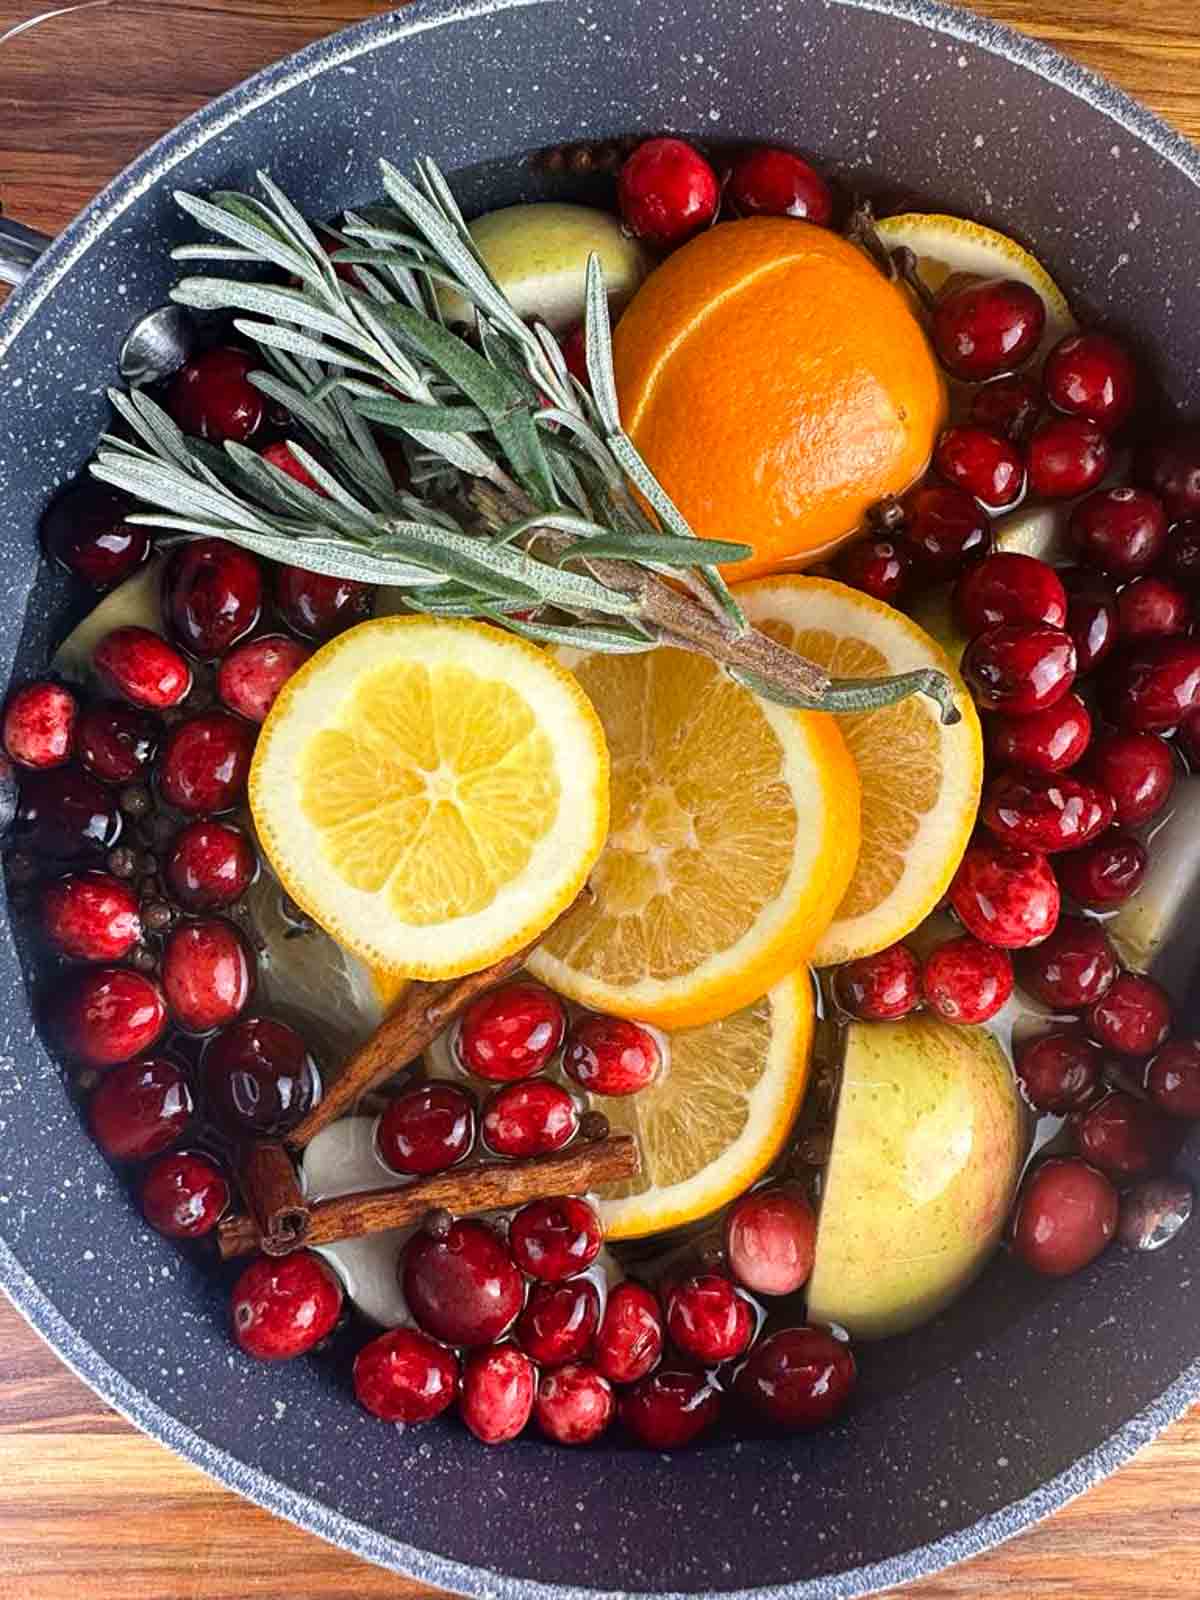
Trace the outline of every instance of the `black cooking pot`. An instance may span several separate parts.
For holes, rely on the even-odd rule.
[[[367,1558],[471,1594],[524,1596],[592,1590],[693,1594],[761,1589],[803,1597],[857,1594],[929,1572],[1009,1536],[1113,1469],[1200,1394],[1200,1228],[1150,1258],[1109,1252],[1096,1267],[1065,1284],[1033,1283],[1004,1260],[932,1327],[867,1351],[858,1406],[838,1427],[787,1442],[721,1440],[672,1458],[607,1447],[572,1453],[531,1440],[484,1451],[453,1424],[403,1432],[366,1421],[331,1362],[265,1367],[237,1357],[225,1333],[225,1287],[143,1226],[83,1130],[33,1026],[30,996],[9,939],[0,951],[0,1282],[65,1359],[126,1416],[237,1490]],[[904,0],[759,0],[719,7],[702,0],[522,0],[518,3],[422,4],[345,32],[269,70],[188,120],[116,180],[49,250],[0,316],[2,677],[37,672],[65,617],[66,588],[38,559],[36,524],[52,493],[86,461],[104,424],[117,347],[136,316],[163,300],[173,274],[167,248],[192,233],[171,191],[250,187],[265,166],[307,213],[321,217],[374,196],[378,155],[402,164],[421,151],[461,172],[468,210],[530,192],[531,172],[512,159],[535,146],[668,127],[701,137],[776,139],[804,148],[850,183],[899,185],[938,206],[993,222],[1026,241],[1066,288],[1155,353],[1164,390],[1186,412],[1199,385],[1200,162],[1191,147],[1126,98],[1043,47],[966,14]]]

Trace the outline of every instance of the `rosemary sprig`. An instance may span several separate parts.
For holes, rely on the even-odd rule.
[[[258,345],[265,363],[251,381],[290,413],[311,444],[288,446],[318,487],[310,488],[241,445],[218,448],[185,436],[144,392],[111,395],[131,437],[106,435],[91,471],[152,508],[133,517],[181,536],[218,535],[271,559],[396,589],[403,607],[439,615],[484,617],[537,641],[594,650],[641,651],[667,642],[705,652],[756,693],[784,705],[861,712],[921,692],[935,699],[946,722],[958,720],[948,679],[933,670],[874,680],[839,680],[750,627],[717,569],[752,553],[740,543],[697,539],[622,429],[613,374],[607,301],[598,260],[589,262],[586,291],[589,393],[570,376],[552,334],[521,319],[487,270],[442,173],[426,159],[411,182],[386,161],[380,164],[387,204],[350,214],[324,241],[266,174],[259,175],[263,198],[220,191],[205,199],[179,193],[178,203],[220,241],[179,248],[176,260],[214,260],[258,271],[259,277],[187,276],[173,289],[173,299],[196,310],[233,312],[235,328]],[[439,294],[452,288],[474,308],[475,325],[463,335],[445,325]],[[395,441],[407,461],[409,488],[396,489],[376,439],[380,434]]]

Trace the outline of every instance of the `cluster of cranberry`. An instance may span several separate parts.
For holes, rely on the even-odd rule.
[[[230,1201],[225,1152],[240,1136],[277,1133],[299,1119],[321,1092],[318,1068],[298,1032],[280,1020],[246,1014],[256,987],[257,953],[233,915],[260,868],[253,842],[237,821],[257,731],[283,684],[319,643],[371,613],[374,593],[368,586],[319,577],[294,567],[265,565],[227,541],[207,537],[179,546],[164,563],[162,608],[167,636],[139,626],[119,626],[100,639],[93,654],[94,695],[45,678],[13,691],[3,713],[2,742],[19,778],[7,866],[14,889],[31,904],[39,931],[64,968],[55,984],[48,1028],[77,1074],[93,1135],[112,1160],[148,1164],[140,1173],[140,1200],[149,1223],[169,1236],[192,1239],[211,1231]],[[48,555],[100,594],[132,575],[151,555],[147,529],[125,521],[130,503],[90,481],[70,489],[48,511],[42,533]],[[262,396],[247,379],[254,360],[239,350],[214,347],[177,373],[164,398],[179,426],[213,440],[250,440],[268,427]],[[286,467],[295,460],[278,439],[263,445],[263,455]]]
[[[793,1325],[759,1338],[765,1317],[751,1294],[789,1294],[804,1285],[812,1266],[816,1223],[806,1199],[787,1187],[751,1191],[732,1208],[725,1223],[724,1266],[667,1278],[656,1292],[630,1277],[609,1286],[598,1261],[602,1240],[600,1220],[585,1198],[563,1197],[533,1201],[500,1223],[435,1213],[409,1238],[397,1268],[413,1323],[378,1335],[359,1350],[352,1369],[355,1394],[365,1409],[385,1421],[410,1425],[430,1421],[454,1405],[469,1431],[488,1445],[514,1440],[533,1418],[544,1436],[563,1445],[586,1445],[598,1439],[618,1417],[636,1444],[657,1450],[686,1447],[715,1426],[729,1393],[758,1423],[784,1432],[815,1427],[841,1414],[855,1385],[856,1368],[849,1346],[826,1329]],[[342,1312],[342,1288],[331,1268],[309,1251],[278,1260],[261,1257],[245,1269],[232,1292],[234,1334],[245,1351],[263,1359],[289,1358],[308,1351],[332,1334]]]

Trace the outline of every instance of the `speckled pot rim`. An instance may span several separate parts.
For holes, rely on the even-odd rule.
[[[365,1560],[437,1586],[492,1600],[651,1599],[628,1591],[587,1589],[512,1578],[441,1557],[385,1536],[252,1468],[180,1423],[115,1370],[57,1310],[0,1237],[0,1284],[16,1306],[76,1374],[132,1423],[231,1489]],[[403,13],[364,22],[275,65],[188,118],[125,170],[54,242],[31,275],[0,312],[0,359],[6,355],[76,264],[136,200],[163,181],[179,162],[235,125],[245,115],[319,74],[422,32],[549,0],[486,0],[473,6],[430,0]],[[1061,1507],[1118,1468],[1200,1398],[1199,1358],[1153,1402],[1092,1451],[1036,1491],[964,1529],[882,1562],[856,1567],[840,1574],[747,1590],[716,1590],[730,1600],[753,1596],[768,1600],[837,1600],[879,1591],[931,1574],[990,1549]],[[878,12],[970,44],[1019,65],[1079,98],[1177,168],[1200,190],[1200,152],[1159,118],[1117,88],[1052,49],[992,21],[923,0],[822,0],[826,6]],[[701,1591],[654,1592],[654,1600],[692,1600]]]

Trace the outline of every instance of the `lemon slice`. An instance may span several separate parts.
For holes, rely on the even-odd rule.
[[[614,1131],[632,1133],[639,1139],[642,1161],[638,1177],[600,1191],[607,1238],[630,1239],[676,1227],[709,1215],[755,1182],[777,1156],[801,1103],[807,1082],[814,1024],[814,990],[810,973],[804,969],[789,976],[753,1005],[720,1021],[674,1033],[668,1038],[668,1067],[658,1082],[632,1097],[597,1099]]]
[[[946,889],[970,838],[978,806],[983,762],[980,724],[973,703],[953,664],[939,646],[905,615],[862,593],[827,579],[783,575],[738,586],[736,595],[752,623],[840,677],[875,677],[935,666],[951,678],[962,720],[950,728],[941,724],[934,704],[921,696],[872,712],[837,719],[857,767],[862,790],[861,845],[857,868],[830,927],[810,953],[815,965],[836,964],[878,951],[906,935],[932,910]]]
[[[1035,257],[1003,233],[967,219],[941,214],[906,213],[877,221],[876,231],[889,250],[907,247],[916,255],[919,278],[936,294],[953,274],[1014,278],[1034,288],[1044,300],[1047,314],[1045,332],[1034,363],[1040,362],[1057,341],[1077,327],[1066,298],[1052,277]]]
[[[608,758],[600,721],[572,676],[544,652],[495,628],[469,622],[393,617],[366,622],[325,646],[285,685],[260,733],[250,776],[250,802],[261,845],[289,896],[335,939],[374,968],[402,977],[454,977],[485,967],[537,937],[581,890],[605,837],[608,819]]]
[[[689,1027],[727,1016],[756,1000],[805,959],[829,923],[854,869],[858,848],[858,780],[835,718],[769,706],[735,684],[706,656],[664,648],[634,656],[560,652],[600,714],[612,759],[612,828],[590,880],[595,894],[554,928],[530,959],[532,972],[556,991],[590,1007],[674,1028]]]

